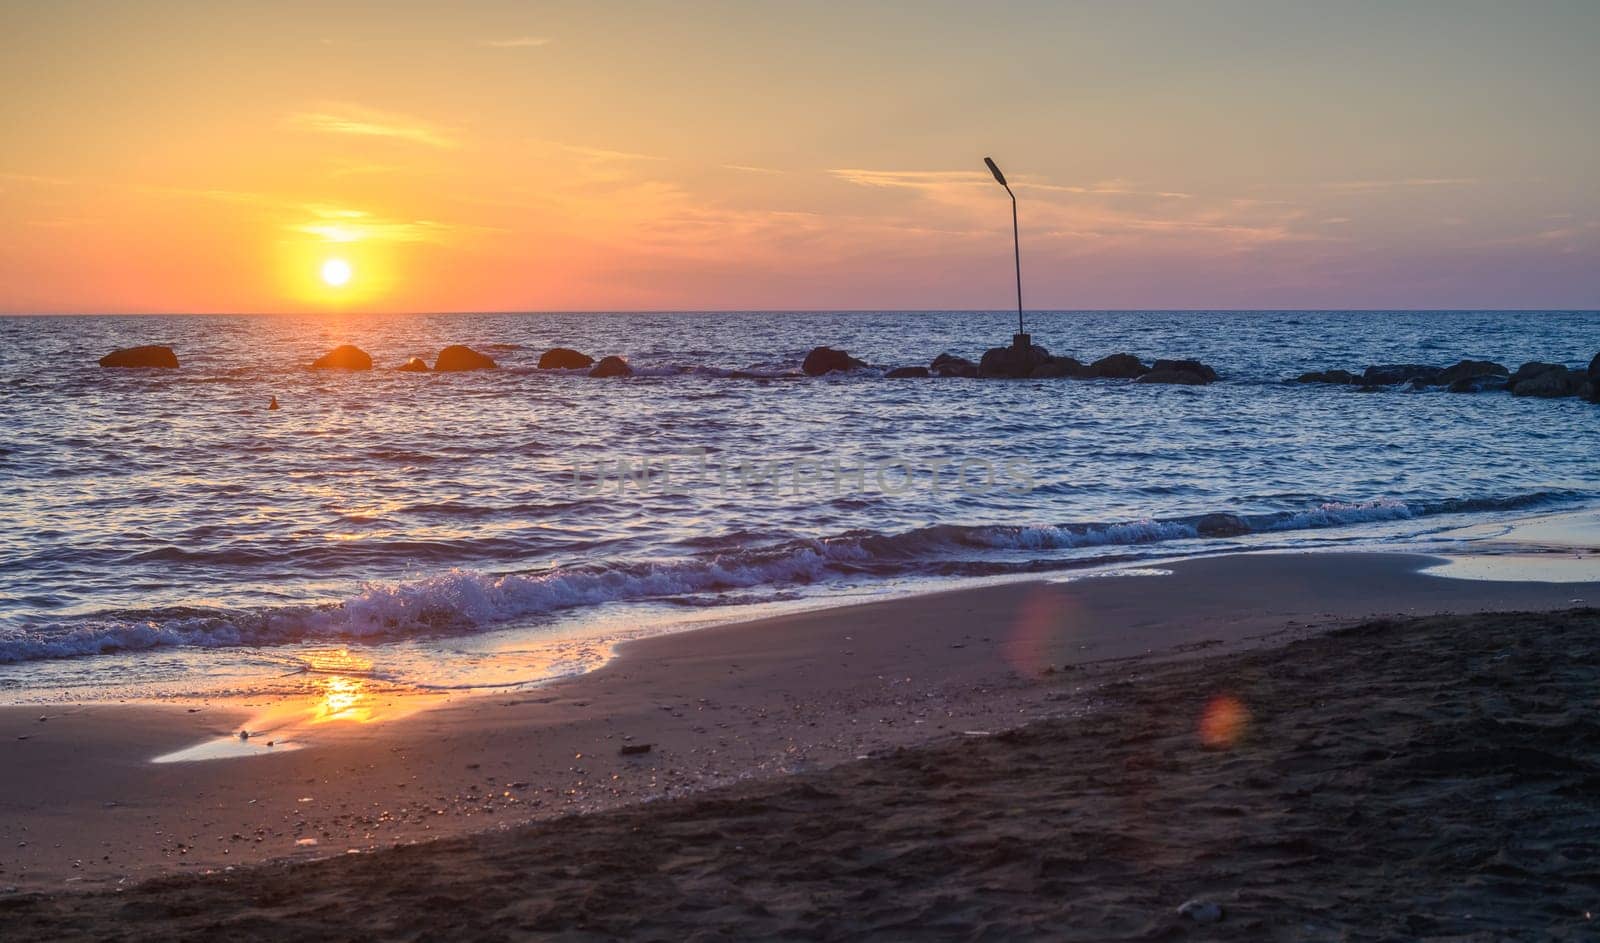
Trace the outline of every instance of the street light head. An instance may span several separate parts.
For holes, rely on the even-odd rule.
[[[1006,179],[1000,169],[991,158],[986,156],[984,159],[985,163],[988,167],[999,184],[1007,188],[1008,186]]]

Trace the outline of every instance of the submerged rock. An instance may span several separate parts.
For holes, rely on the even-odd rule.
[[[1142,384],[1206,385],[1212,382],[1203,374],[1185,369],[1167,367],[1165,368],[1154,368],[1138,377],[1134,382]]]
[[[1488,391],[1502,391],[1507,389],[1508,381],[1506,377],[1493,375],[1483,375],[1459,378],[1449,384],[1448,391],[1452,393],[1476,393]]]
[[[634,373],[627,361],[620,357],[614,356],[606,356],[589,373],[589,377],[621,377],[630,376]]]
[[[1052,359],[1048,351],[1039,345],[1031,345],[1024,351],[1012,346],[991,348],[983,354],[978,365],[978,376],[988,378],[1025,378],[1030,376],[1034,368],[1048,362]]]
[[[1319,383],[1348,385],[1357,383],[1359,378],[1350,372],[1342,369],[1332,369],[1334,370],[1308,372],[1299,376],[1295,382],[1304,383]]]
[[[1201,385],[1211,383],[1219,378],[1214,369],[1196,360],[1168,360],[1162,359],[1155,362],[1149,371],[1138,378],[1137,382],[1152,383],[1178,383],[1192,385]]]
[[[1361,376],[1361,383],[1368,385],[1392,385],[1407,382],[1415,382],[1420,381],[1425,384],[1436,384],[1440,382],[1439,378],[1443,371],[1439,368],[1426,365],[1412,364],[1370,365]]]
[[[578,369],[587,368],[595,364],[595,360],[590,356],[569,348],[557,347],[545,351],[540,357],[537,364],[539,369]]]
[[[935,376],[944,377],[976,378],[979,373],[978,365],[968,359],[954,356],[948,353],[942,353],[933,359],[928,368]]]
[[[1133,355],[1125,353],[1116,353],[1102,358],[1089,365],[1084,375],[1093,378],[1134,379],[1149,371],[1149,368]]]
[[[850,356],[847,352],[820,345],[812,350],[806,355],[802,365],[803,372],[809,376],[818,376],[833,372],[844,372],[866,366],[865,363]]]
[[[1242,535],[1252,531],[1251,527],[1241,516],[1228,513],[1213,513],[1202,516],[1195,523],[1196,530],[1201,536],[1214,537],[1225,537]]]
[[[1071,357],[1051,357],[1044,362],[1034,367],[1029,376],[1036,379],[1049,378],[1078,377],[1082,375],[1085,368],[1082,363]]]
[[[1213,924],[1222,920],[1224,913],[1221,905],[1213,901],[1194,899],[1185,902],[1177,908],[1177,913],[1181,916],[1202,924]]]
[[[1482,377],[1496,377],[1505,378],[1509,376],[1509,371],[1505,366],[1489,361],[1463,360],[1441,371],[1437,383],[1452,386],[1459,381],[1476,379]]]
[[[452,345],[441,351],[434,365],[434,370],[448,372],[496,369],[498,365],[493,359],[464,345]]]
[[[890,379],[909,378],[927,378],[931,376],[929,368],[917,366],[909,366],[892,369],[885,373],[884,377]]]
[[[356,346],[347,344],[336,347],[316,360],[310,365],[314,369],[372,370],[372,360],[369,354]]]
[[[1582,381],[1582,375],[1573,372],[1563,365],[1535,362],[1529,362],[1521,366],[1509,379],[1508,384],[1512,394],[1520,397],[1559,398],[1578,394]]]
[[[170,347],[157,345],[148,345],[114,351],[97,361],[102,368],[157,368],[174,369],[179,366],[178,359]]]
[[[430,369],[427,363],[420,357],[411,357],[403,364],[396,368],[398,371],[413,372],[428,372]]]

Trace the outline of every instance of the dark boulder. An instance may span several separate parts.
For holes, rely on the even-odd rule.
[[[1203,516],[1196,521],[1194,526],[1199,535],[1207,537],[1229,537],[1249,533],[1253,530],[1246,521],[1238,515],[1227,513],[1211,513]]]
[[[1577,395],[1586,401],[1593,403],[1600,403],[1600,378],[1584,379],[1580,385]]]
[[[1084,375],[1093,378],[1135,379],[1150,370],[1137,357],[1126,353],[1117,353],[1102,358],[1089,365]]]
[[[313,362],[311,367],[317,369],[372,370],[372,360],[369,354],[355,346],[347,344],[338,346]]]
[[[1348,371],[1340,369],[1333,370],[1309,372],[1299,376],[1295,381],[1301,383],[1318,383],[1350,385],[1358,382],[1358,377]]]
[[[1512,395],[1522,397],[1557,398],[1575,395],[1579,392],[1582,376],[1561,365],[1532,362],[1522,365],[1508,382]]]
[[[1436,384],[1440,382],[1439,378],[1443,371],[1439,368],[1426,365],[1410,364],[1370,365],[1362,375],[1361,382],[1366,385],[1392,385],[1407,382],[1420,382],[1424,384]]]
[[[889,370],[884,376],[891,379],[908,378],[927,378],[931,376],[929,368],[918,366],[909,366]]]
[[[403,364],[395,369],[406,372],[426,372],[430,369],[427,363],[421,357],[411,357]]]
[[[1151,372],[1165,371],[1184,372],[1195,374],[1203,378],[1204,382],[1213,382],[1218,379],[1218,375],[1214,369],[1196,360],[1175,360],[1157,359],[1151,367]]]
[[[979,376],[986,378],[1026,378],[1030,376],[1034,368],[1049,361],[1051,357],[1046,349],[1037,345],[1031,345],[1025,350],[1020,350],[1014,346],[998,347],[987,350],[982,356],[978,366]]]
[[[589,376],[598,378],[609,377],[621,377],[630,376],[634,373],[627,361],[620,357],[614,356],[607,356],[600,360],[596,366],[590,371]]]
[[[117,350],[97,361],[101,367],[112,368],[160,368],[173,369],[179,366],[178,360],[171,348],[165,346],[151,345]]]
[[[595,364],[595,360],[590,356],[569,348],[557,347],[546,351],[540,357],[537,364],[539,369],[579,369],[588,368]]]
[[[820,346],[811,350],[806,356],[802,365],[802,371],[809,376],[819,376],[834,372],[844,372],[866,366],[865,363],[850,356],[846,351]]]
[[[1496,377],[1505,378],[1509,376],[1509,371],[1505,366],[1489,361],[1463,360],[1441,371],[1437,383],[1441,385],[1452,385],[1461,380],[1468,380],[1483,377]]]
[[[1588,376],[1594,380],[1600,381],[1600,354],[1597,354],[1591,361],[1588,367],[1587,372]]]
[[[978,365],[967,359],[954,356],[948,353],[940,353],[930,364],[929,370],[937,377],[950,377],[973,378],[978,376],[979,372]]]
[[[1082,363],[1072,357],[1052,357],[1035,366],[1029,374],[1030,378],[1041,379],[1072,377],[1081,376],[1085,368]]]
[[[447,372],[460,371],[468,371],[497,368],[497,363],[491,358],[464,345],[452,345],[441,351],[434,365],[434,370]]]

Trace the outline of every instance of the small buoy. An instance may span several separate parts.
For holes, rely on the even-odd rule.
[[[275,396],[271,396],[268,408],[270,410],[278,410],[280,407],[277,400],[276,400]]]

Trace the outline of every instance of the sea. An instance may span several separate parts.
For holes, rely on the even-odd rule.
[[[1242,550],[1385,548],[1443,552],[1521,516],[1600,504],[1600,408],[1578,400],[1286,383],[1304,371],[1394,363],[1451,364],[1463,358],[1586,366],[1600,348],[1600,313],[1589,311],[1030,311],[1033,342],[1085,362],[1113,353],[1203,360],[1222,376],[1209,387],[1147,385],[1121,380],[886,379],[886,370],[1010,343],[1016,312],[935,311],[0,317],[0,703],[291,693],[322,670],[357,671],[376,685],[446,691],[516,688],[592,669],[629,638],[794,609],[1005,579],[1071,579],[1147,569],[1173,559]],[[617,379],[536,367],[541,352],[557,346],[627,358],[635,375]],[[465,373],[403,373],[393,367],[459,343],[493,356],[500,369]],[[102,370],[96,360],[114,348],[167,344],[182,361],[178,370]],[[819,344],[846,350],[869,367],[819,378],[799,373],[805,353]],[[347,342],[373,355],[371,372],[310,370],[314,358]]]

